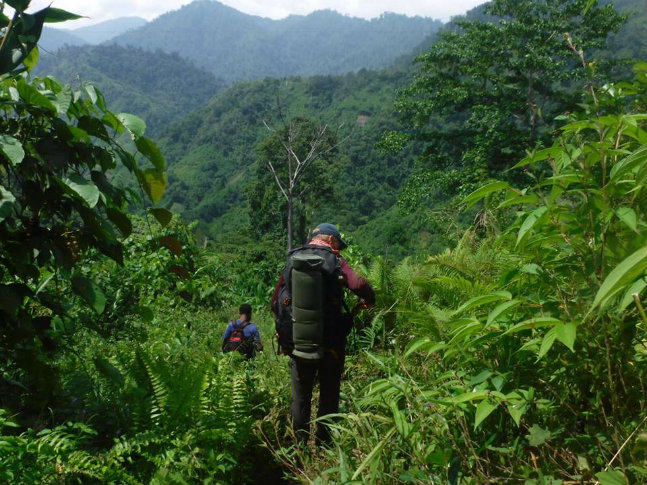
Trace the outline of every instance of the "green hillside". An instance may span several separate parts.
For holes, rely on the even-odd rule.
[[[338,129],[338,139],[349,138],[338,147],[333,164],[329,169],[334,175],[332,200],[307,218],[311,221],[318,218],[334,217],[345,230],[353,230],[395,203],[398,190],[410,171],[414,158],[410,151],[395,155],[382,153],[375,146],[383,132],[399,127],[391,108],[398,90],[408,80],[403,72],[373,72],[363,70],[357,73],[340,76],[317,76],[309,78],[293,78],[281,81],[269,79],[239,83],[220,94],[208,105],[194,112],[168,128],[160,143],[169,164],[169,188],[164,200],[166,205],[181,213],[186,220],[197,219],[211,238],[220,239],[224,233],[246,229],[249,224],[245,191],[257,176],[255,147],[270,134],[262,122],[276,124],[278,119],[277,93],[280,97],[282,110],[291,117],[304,116],[317,123],[328,124],[332,131]]]
[[[337,150],[335,163],[326,169],[333,174],[332,195],[316,207],[308,209],[307,221],[333,219],[375,252],[401,257],[422,243],[441,250],[447,242],[444,235],[447,224],[468,224],[474,215],[457,213],[451,206],[442,215],[437,212],[460,190],[469,190],[477,180],[497,172],[521,155],[531,135],[540,143],[555,129],[554,116],[578,103],[577,87],[585,82],[580,78],[570,79],[571,87],[563,87],[564,77],[550,88],[539,87],[536,100],[543,103],[541,116],[537,117],[533,129],[526,132],[519,123],[511,124],[506,119],[511,116],[518,120],[526,116],[527,102],[522,100],[503,109],[518,110],[511,115],[503,111],[498,126],[464,124],[470,108],[454,106],[452,96],[446,96],[429,133],[414,127],[410,118],[407,136],[416,141],[405,150],[385,153],[380,147],[384,133],[401,127],[399,115],[393,110],[399,91],[412,80],[416,68],[409,65],[403,70],[367,71],[341,76],[321,76],[238,83],[222,93],[208,105],[169,127],[161,142],[169,164],[169,188],[163,202],[186,219],[199,221],[200,227],[211,239],[219,241],[248,230],[250,210],[258,211],[248,205],[248,192],[260,177],[264,177],[262,184],[273,185],[269,172],[257,166],[255,148],[269,134],[262,121],[276,122],[278,114],[276,99],[279,94],[283,109],[293,117],[303,116],[318,123],[327,123],[332,127],[343,125],[339,137],[343,138],[352,130],[350,137]],[[572,53],[563,45],[559,54],[563,60],[546,63],[547,74],[558,78],[560,69],[569,64]],[[496,106],[497,91],[480,94],[475,86],[459,88],[472,90],[475,96],[491,97],[490,106]],[[482,8],[476,8],[464,20],[485,19]],[[643,47],[638,42],[626,51],[614,50],[614,56],[630,54]],[[421,83],[441,84],[446,76],[442,72]],[[398,107],[406,118],[407,109],[422,110],[418,105],[408,109],[405,99],[398,101]],[[499,89],[510,89],[517,74],[513,72]],[[627,30],[633,29],[631,21],[614,38],[617,42]],[[486,157],[498,164],[489,168],[480,166]],[[487,63],[484,48],[472,55]],[[500,55],[501,66],[510,58],[503,50]],[[481,139],[479,148],[471,150],[475,139]],[[598,50],[594,51],[599,59],[607,53]],[[526,41],[522,35],[518,40],[521,47]],[[358,119],[366,122],[365,126],[357,126]],[[509,96],[515,98],[520,95],[511,91]],[[262,225],[255,219],[251,226]],[[431,146],[424,140],[435,140]],[[450,31],[459,32],[455,26]]]
[[[234,81],[268,76],[279,77],[298,75],[335,74],[366,68],[380,68],[388,65],[398,57],[407,53],[427,36],[442,26],[440,21],[418,17],[410,18],[402,15],[386,14],[370,21],[357,18],[347,17],[332,11],[318,11],[306,16],[291,16],[282,20],[273,20],[244,14],[215,1],[198,0],[180,9],[167,13],[142,27],[117,37],[113,40],[122,45],[133,45],[153,50],[158,48],[168,52],[176,52],[227,81]]]
[[[210,73],[196,67],[191,63],[175,54],[168,54],[161,51],[151,52],[138,48],[127,48],[116,45],[101,45],[97,46],[68,46],[51,55],[43,55],[35,72],[50,74],[72,85],[77,85],[84,82],[92,82],[98,86],[115,110],[131,112],[145,119],[151,136],[161,134],[165,125],[206,102],[224,87],[224,83],[218,80]]]
[[[624,52],[643,52],[645,34],[643,19],[624,20],[609,4],[592,0],[493,0],[474,18],[455,21],[403,69],[243,81],[215,94],[214,77],[179,56],[113,46],[66,49],[60,57],[40,58],[36,47],[43,25],[79,17],[51,6],[28,14],[29,0],[0,2],[0,313],[0,484],[89,485],[431,485],[647,485],[647,62],[618,63]],[[312,259],[308,285],[285,272],[287,231],[300,244],[307,229],[324,220],[341,224],[344,261],[375,290],[345,270],[334,279]],[[276,348],[275,332],[292,328],[295,342],[324,354],[301,364]],[[274,291],[282,273],[316,309],[274,320],[270,300],[294,311],[301,305],[295,292]],[[252,338],[224,332],[242,312]],[[340,340],[332,346],[316,337],[321,323]],[[253,344],[257,353],[250,360],[227,346]],[[108,94],[108,103],[85,83],[87,74]],[[313,413],[301,431],[298,416],[311,402]],[[61,66],[71,86],[47,76]],[[154,124],[128,113],[149,108]],[[307,324],[311,337],[296,329]],[[287,266],[300,270],[294,257]]]

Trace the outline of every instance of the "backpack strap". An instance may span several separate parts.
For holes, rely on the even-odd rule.
[[[233,321],[232,324],[234,330],[242,330],[252,322],[241,322],[238,320],[235,321]]]

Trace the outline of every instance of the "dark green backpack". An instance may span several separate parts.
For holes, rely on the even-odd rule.
[[[295,249],[290,253],[283,279],[283,283],[278,292],[276,329],[281,351],[306,360],[318,360],[324,355],[324,333],[326,321],[326,298],[337,293],[343,298],[339,281],[341,276],[340,265],[334,252],[320,246],[305,246]]]

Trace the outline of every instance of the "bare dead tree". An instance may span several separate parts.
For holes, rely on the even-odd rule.
[[[295,201],[300,200],[304,191],[299,189],[299,183],[303,176],[314,163],[331,152],[350,137],[352,133],[332,144],[328,144],[329,124],[319,125],[307,142],[308,148],[304,153],[298,153],[297,146],[302,140],[301,125],[295,120],[286,121],[281,110],[280,102],[277,95],[277,102],[279,106],[279,114],[283,127],[283,134],[263,119],[264,126],[280,141],[287,170],[282,177],[282,171],[269,160],[267,164],[268,168],[272,174],[279,189],[287,203],[287,241],[288,251],[293,249],[293,218]],[[343,126],[339,124],[337,131]]]

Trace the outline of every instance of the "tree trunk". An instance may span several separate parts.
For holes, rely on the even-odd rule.
[[[292,251],[293,245],[293,228],[292,230],[293,222],[293,196],[290,190],[287,197],[287,240],[288,252]]]

